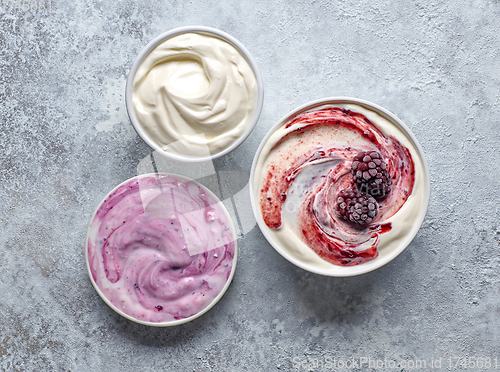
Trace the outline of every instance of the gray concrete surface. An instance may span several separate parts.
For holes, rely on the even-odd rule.
[[[106,1],[44,2],[44,9],[27,10],[28,1],[0,0],[0,28],[0,371],[270,371],[345,370],[349,371],[500,370],[500,257],[499,189],[500,148],[500,4],[499,0],[446,1],[243,1]],[[328,278],[308,273],[287,262],[270,247],[256,226],[241,237],[239,263],[233,283],[221,301],[205,315],[191,323],[168,329],[147,328],[122,318],[105,305],[91,286],[84,263],[84,239],[90,216],[107,191],[138,172],[138,164],[152,152],[135,133],[127,117],[123,96],[128,69],[140,49],[152,38],[171,28],[194,24],[213,26],[233,35],[249,49],[260,66],[266,88],[262,117],[249,139],[233,153],[215,162],[216,170],[237,169],[248,175],[255,150],[268,129],[288,111],[309,101],[328,96],[352,96],[372,101],[392,111],[411,128],[425,151],[430,168],[432,186],[431,201],[424,225],[411,245],[391,263],[374,272],[353,278]]]

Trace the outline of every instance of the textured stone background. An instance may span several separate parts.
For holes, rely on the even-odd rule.
[[[222,371],[327,370],[327,365],[316,367],[315,360],[365,358],[394,360],[400,367],[377,370],[408,370],[403,364],[414,359],[426,360],[429,371],[432,358],[443,358],[442,370],[448,370],[448,357],[500,357],[500,304],[498,170],[500,166],[500,0],[447,1],[296,1],[270,0],[253,2],[128,0],[120,1],[53,1],[34,14],[8,0],[0,0],[0,55],[0,371],[130,371],[137,370]],[[253,155],[266,131],[288,111],[309,101],[328,96],[352,96],[372,101],[392,111],[411,128],[425,151],[430,168],[432,186],[431,201],[424,225],[411,245],[394,261],[375,272],[352,278],[329,278],[310,274],[289,264],[270,247],[256,227],[239,240],[240,256],[235,278],[226,295],[212,310],[192,323],[168,329],[146,328],[115,315],[97,295],[88,278],[84,260],[84,239],[90,216],[107,191],[138,172],[138,164],[152,152],[135,133],[125,111],[124,92],[127,73],[137,53],[150,39],[171,28],[194,24],[212,26],[232,34],[250,50],[260,66],[265,85],[264,108],[256,130],[234,153],[214,163],[217,170],[237,167],[248,175]],[[354,367],[343,370],[374,370]]]

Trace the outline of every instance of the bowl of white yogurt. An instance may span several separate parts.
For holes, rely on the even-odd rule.
[[[292,111],[276,123],[262,141],[253,161],[250,178],[250,194],[254,215],[263,234],[274,249],[290,262],[308,271],[322,275],[343,277],[363,274],[381,267],[399,255],[411,242],[420,228],[426,214],[430,196],[430,175],[423,151],[416,138],[400,119],[387,110],[375,104],[355,98],[335,97],[310,102]],[[380,185],[378,191],[372,185]]]
[[[132,66],[128,77],[125,94],[127,111],[132,124],[139,135],[153,150],[169,158],[186,162],[202,162],[225,155],[240,145],[252,131],[258,120],[262,109],[264,92],[262,78],[255,60],[244,46],[231,35],[213,28],[201,26],[187,26],[174,29],[164,33],[155,38],[142,49]]]

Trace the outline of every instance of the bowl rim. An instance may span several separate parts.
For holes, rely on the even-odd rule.
[[[90,280],[94,288],[102,300],[113,310],[120,315],[129,320],[142,325],[157,327],[169,327],[184,324],[196,319],[204,314],[214,307],[223,296],[229,287],[231,283],[236,269],[238,256],[238,246],[236,230],[234,226],[234,222],[231,217],[227,209],[220,199],[207,187],[188,177],[172,173],[165,173],[148,173],[132,177],[122,182],[105,195],[100,202],[91,217],[87,230],[85,238],[85,258],[87,270]],[[232,266],[230,274],[224,286],[220,292],[209,305],[197,313],[189,317],[172,321],[160,322],[150,322],[137,319],[125,313],[113,305],[102,292],[93,279],[88,256],[88,247],[90,228],[95,218],[96,214],[106,199],[116,190],[123,185],[133,180],[148,177],[155,177],[164,175],[177,177],[195,183],[211,194],[221,205],[231,226],[234,240],[234,256],[232,262]]]
[[[244,142],[256,126],[262,111],[264,96],[264,86],[261,73],[255,60],[245,46],[235,38],[227,33],[211,27],[196,25],[192,26],[184,26],[172,29],[161,34],[152,39],[139,53],[134,61],[128,74],[125,91],[125,99],[126,109],[130,120],[136,132],[148,146],[163,156],[175,160],[183,162],[202,162],[215,159],[227,154],[235,149]],[[257,82],[257,101],[249,124],[240,137],[229,146],[223,150],[210,156],[196,157],[181,156],[181,155],[165,151],[149,137],[140,124],[135,112],[133,105],[133,81],[138,68],[147,55],[157,46],[164,41],[171,38],[186,33],[197,33],[214,35],[214,36],[227,42],[240,51],[243,56],[249,64],[253,71]]]
[[[290,111],[273,125],[262,140],[255,154],[251,167],[249,187],[251,204],[253,213],[259,227],[264,236],[271,246],[283,257],[293,264],[307,271],[320,275],[336,277],[349,277],[364,274],[380,268],[391,261],[404,251],[413,240],[422,226],[424,220],[427,212],[430,200],[430,174],[428,165],[422,148],[414,135],[408,127],[394,114],[381,106],[365,100],[351,97],[330,97],[314,100],[300,106]],[[254,184],[255,170],[258,159],[265,144],[269,138],[278,128],[286,123],[294,117],[302,113],[324,105],[338,105],[341,104],[354,104],[377,113],[400,129],[409,139],[415,147],[416,151],[422,160],[422,164],[424,181],[424,199],[418,217],[410,232],[402,241],[398,248],[394,250],[381,259],[377,258],[373,260],[359,265],[347,267],[347,270],[336,271],[334,268],[338,266],[331,264],[332,269],[327,269],[319,268],[307,264],[287,253],[280,245],[276,243],[267,231],[268,227],[264,223],[259,214],[261,209],[257,206],[254,191]]]

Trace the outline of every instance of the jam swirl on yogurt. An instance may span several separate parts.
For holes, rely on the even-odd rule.
[[[270,143],[266,153],[259,196],[260,209],[265,226],[273,230],[280,230],[284,222],[305,244],[324,260],[334,265],[347,266],[357,265],[372,260],[378,256],[378,246],[380,235],[391,230],[391,223],[386,221],[400,210],[412,193],[415,180],[415,166],[409,150],[392,135],[386,135],[363,114],[339,107],[326,107],[300,114],[276,130],[268,141]],[[341,191],[355,186],[351,169],[353,159],[360,151],[377,151],[387,163],[387,170],[392,182],[392,190],[379,204],[378,215],[365,227],[354,226],[338,217],[335,212],[336,199]]]
[[[225,209],[215,196],[193,181],[175,175],[149,175],[134,178],[117,187],[101,204],[90,224],[87,239],[88,264],[94,283],[109,302],[124,313],[138,320],[150,322],[165,322],[191,317],[206,308],[220,294],[230,277],[236,251],[234,229]]]

